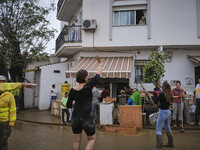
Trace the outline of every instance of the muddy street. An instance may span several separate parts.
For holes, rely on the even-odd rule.
[[[15,128],[13,128],[11,137],[9,139],[9,150],[64,150],[68,150],[72,149],[72,145],[73,137],[72,132],[70,127],[56,126],[46,125],[27,123],[21,121],[17,121]],[[133,136],[127,135],[121,135],[117,134],[107,133],[97,130],[97,139],[95,145],[95,150],[130,150],[134,149],[139,150],[151,150],[155,145],[155,130],[150,129],[146,129]],[[176,130],[177,131],[173,131],[175,140],[175,148],[162,148],[169,150],[197,150],[200,145],[200,130],[188,130],[184,133],[180,133]],[[83,134],[83,139],[82,143],[81,150],[83,150],[87,140],[85,134]],[[167,141],[165,133],[163,137],[164,141],[164,145]]]

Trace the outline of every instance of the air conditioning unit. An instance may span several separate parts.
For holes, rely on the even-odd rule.
[[[82,26],[83,30],[95,30],[97,27],[97,23],[96,19],[87,19],[83,21],[83,25]]]

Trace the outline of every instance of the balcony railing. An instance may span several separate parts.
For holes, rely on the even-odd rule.
[[[58,14],[62,5],[64,1],[65,0],[59,0],[57,4],[57,14]]]
[[[65,26],[56,40],[56,52],[64,43],[68,43],[81,42],[82,40],[82,27],[81,25],[78,25],[74,26]]]

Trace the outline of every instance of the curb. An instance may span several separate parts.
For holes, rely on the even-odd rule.
[[[41,122],[28,120],[22,119],[17,119],[17,121],[21,121],[31,123],[40,124],[45,125],[60,126],[72,126],[67,124],[65,125],[58,123],[53,123]],[[200,130],[200,128],[198,127],[195,127],[191,128],[184,128],[184,130]],[[143,126],[143,129],[156,129],[156,127],[147,126]],[[173,130],[179,130],[181,129],[170,128]]]
[[[194,127],[190,128],[186,127],[182,129],[187,130],[200,130],[200,127]],[[150,127],[146,126],[143,126],[143,129],[156,129],[156,127],[152,127],[148,126]],[[172,127],[171,129],[174,130],[179,130],[181,129],[175,128]],[[163,129],[164,129],[164,128],[163,127]]]
[[[41,122],[28,120],[21,119],[17,119],[17,121],[21,121],[31,123],[40,124],[47,125],[60,126],[69,126],[71,125],[66,125],[68,124],[64,125],[59,123],[53,123]]]

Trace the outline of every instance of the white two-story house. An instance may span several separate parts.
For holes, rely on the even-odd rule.
[[[167,80],[173,87],[178,79],[181,81],[183,87],[187,91],[191,92],[195,86],[197,78],[200,77],[200,0],[59,0],[57,11],[57,19],[61,21],[61,32],[56,41],[56,56],[63,58],[67,58],[68,64],[66,67],[66,78],[71,78],[72,82],[78,69],[84,69],[88,70],[90,76],[93,76],[97,68],[97,64],[93,58],[96,54],[102,57],[104,66],[102,82],[98,85],[101,87],[110,86],[112,92],[112,96],[116,96],[118,92],[125,84],[129,84],[133,88],[141,88],[137,82],[142,81],[144,64],[149,62],[148,56],[154,51],[161,47],[167,55],[167,60],[165,64],[165,76],[162,81]],[[82,30],[86,27],[90,27],[93,23],[97,25],[95,30]],[[144,83],[145,87],[149,90],[153,89],[152,84]],[[91,21],[90,24],[86,20]],[[83,27],[83,22],[85,23]]]

